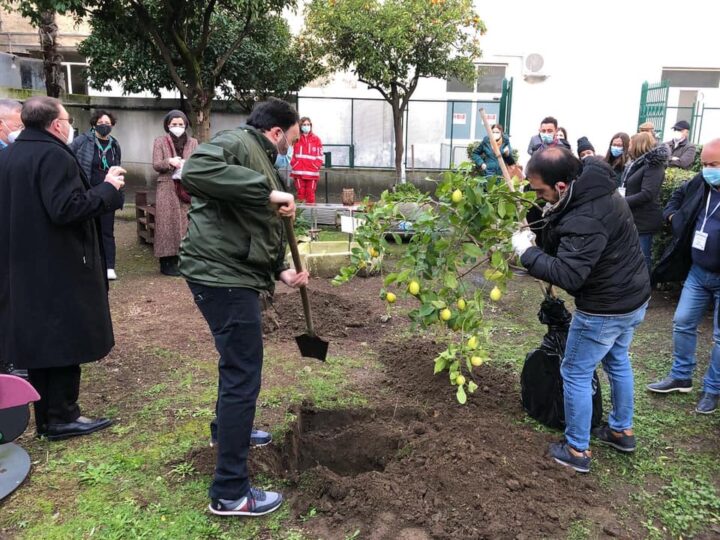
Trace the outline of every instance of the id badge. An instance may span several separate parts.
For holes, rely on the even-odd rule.
[[[626,193],[626,188],[624,187],[617,187],[619,194],[623,197],[625,197]]]
[[[693,239],[692,248],[702,251],[704,251],[707,242],[708,234],[701,231],[696,231]]]

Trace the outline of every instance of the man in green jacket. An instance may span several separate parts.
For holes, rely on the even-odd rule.
[[[280,493],[262,491],[250,486],[247,467],[249,446],[271,443],[270,434],[252,429],[261,381],[263,350],[259,293],[273,290],[276,279],[294,288],[308,284],[308,273],[288,269],[284,262],[285,248],[282,219],[295,217],[294,197],[285,191],[274,164],[278,154],[285,154],[299,136],[298,114],[291,105],[281,100],[271,99],[256,105],[244,126],[234,130],[220,132],[208,143],[201,144],[183,167],[182,183],[192,196],[188,230],[180,249],[180,272],[187,281],[198,307],[209,325],[219,354],[219,378],[215,420],[211,426],[211,434],[218,448],[215,475],[209,491],[211,512],[220,515],[263,515],[275,510],[283,503]]]

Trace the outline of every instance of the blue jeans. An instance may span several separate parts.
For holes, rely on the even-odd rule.
[[[208,493],[213,500],[218,498],[236,500],[244,496],[250,488],[247,465],[251,433],[256,410],[256,402],[260,389],[263,354],[261,310],[258,291],[242,288],[210,287],[195,283],[188,282],[196,304],[207,322],[219,354],[219,377],[216,410],[217,443],[218,447],[214,480]]]
[[[645,259],[649,272],[652,272],[652,247],[653,233],[643,233],[639,234],[639,238],[641,250]]]
[[[706,312],[710,301],[714,299],[714,310],[713,335],[714,345],[711,352],[710,364],[704,378],[703,391],[713,394],[720,394],[720,330],[718,326],[718,312],[720,301],[720,274],[707,271],[693,263],[683,287],[680,299],[673,320],[673,363],[670,375],[673,379],[692,379],[693,372],[696,365],[696,358],[697,328]]]
[[[568,444],[577,450],[583,451],[589,448],[592,411],[592,376],[597,366],[601,361],[610,383],[612,408],[609,414],[608,422],[611,429],[618,432],[632,428],[633,415],[634,379],[628,352],[633,336],[635,328],[643,321],[647,306],[647,302],[641,307],[629,314],[606,316],[593,315],[575,310],[567,339],[565,355],[561,364],[561,372],[564,388],[564,401],[566,428],[565,434]]]

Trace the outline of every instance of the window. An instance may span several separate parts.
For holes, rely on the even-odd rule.
[[[478,71],[479,71],[476,91],[480,93],[502,93],[502,84],[505,77],[506,65],[480,65]]]
[[[502,93],[502,82],[505,77],[506,65],[492,64],[484,64],[477,67],[478,76],[475,85],[469,85],[457,79],[451,79],[447,81],[446,92],[457,92],[470,93],[474,92],[483,93]]]
[[[720,69],[695,70],[687,69],[677,69],[665,68],[662,72],[661,80],[669,82],[671,87],[708,88],[716,88],[720,87]]]
[[[88,91],[87,78],[85,72],[85,65],[69,64],[70,76],[70,87],[68,90],[73,94],[87,95]]]

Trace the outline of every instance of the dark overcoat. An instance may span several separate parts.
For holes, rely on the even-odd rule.
[[[18,368],[42,368],[66,366],[95,361],[107,355],[114,343],[108,300],[104,256],[99,238],[99,215],[121,207],[122,196],[110,183],[104,183],[91,188],[75,157],[66,144],[46,131],[26,128],[8,149],[0,153],[0,357],[9,359]]]

